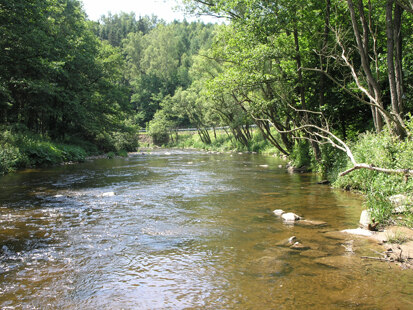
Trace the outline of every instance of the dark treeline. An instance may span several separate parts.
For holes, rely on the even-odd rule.
[[[179,87],[187,88],[191,83],[188,71],[192,64],[192,57],[210,41],[214,26],[200,23],[177,22],[167,23],[154,16],[136,17],[134,13],[102,16],[98,22],[89,21],[79,0],[58,0],[8,1],[0,0],[0,120],[2,149],[0,153],[2,172],[9,170],[8,166],[25,166],[38,163],[31,157],[42,156],[49,158],[49,145],[42,147],[36,142],[40,150],[34,151],[33,141],[49,141],[81,146],[89,151],[134,151],[137,146],[137,130],[145,126],[153,117],[165,97],[174,95]],[[188,125],[188,120],[184,118],[181,125]],[[58,161],[70,158],[58,157]]]
[[[128,89],[122,79],[124,65],[124,60],[120,51],[98,38],[93,31],[93,24],[87,20],[79,2],[71,0],[63,1],[31,1],[17,0],[15,1],[2,1],[0,7],[1,28],[0,87],[0,124],[26,128],[30,131],[58,139],[75,137],[94,142],[105,140],[105,136],[113,132],[124,129],[124,120],[130,109],[128,98]]]

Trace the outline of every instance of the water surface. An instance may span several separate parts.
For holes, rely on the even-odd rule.
[[[24,171],[0,178],[0,307],[4,309],[413,309],[413,273],[392,265],[359,259],[361,255],[376,256],[375,249],[366,239],[345,238],[335,231],[355,227],[362,209],[362,197],[316,184],[317,178],[310,174],[288,174],[278,159],[256,155],[217,155],[194,152],[162,150],[123,159],[97,160],[76,165]],[[309,219],[325,221],[325,226],[286,225],[271,212],[278,208],[297,213]],[[307,248],[303,250],[290,249],[283,241],[294,235]]]

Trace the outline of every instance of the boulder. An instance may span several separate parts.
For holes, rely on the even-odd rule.
[[[289,222],[293,222],[297,221],[301,219],[297,214],[290,212],[288,213],[283,213],[281,216],[284,221]]]
[[[371,217],[371,214],[369,210],[363,210],[360,217],[360,223],[363,227],[367,227],[372,224],[373,224]]]
[[[277,209],[272,212],[277,216],[281,217],[281,216],[286,212],[280,209]]]

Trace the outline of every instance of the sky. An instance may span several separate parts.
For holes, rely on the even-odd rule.
[[[151,16],[152,14],[168,22],[175,20],[183,20],[185,16],[183,12],[175,9],[180,2],[176,0],[82,0],[84,9],[88,15],[89,19],[97,21],[102,15],[106,15],[109,11],[113,14],[123,12],[129,13],[134,12],[137,17],[147,15]],[[201,19],[205,22],[217,22],[216,19],[204,17]],[[193,21],[200,18],[186,16],[187,21]]]

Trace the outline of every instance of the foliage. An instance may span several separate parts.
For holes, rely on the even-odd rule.
[[[0,150],[0,174],[5,174],[20,168],[56,164],[64,162],[74,161],[78,162],[84,160],[87,155],[87,152],[79,146],[53,142],[49,139],[27,131],[16,132],[8,128],[3,127],[0,136],[0,143],[2,147]]]
[[[165,114],[163,110],[159,110],[154,116],[153,120],[149,123],[148,130],[149,135],[151,136],[155,145],[163,145],[168,143],[169,141],[169,133],[171,129],[169,125],[170,125],[170,122],[168,121],[166,113]]]
[[[334,185],[342,188],[359,190],[367,195],[366,203],[366,207],[371,210],[374,218],[381,223],[388,223],[396,220],[392,212],[393,207],[388,198],[393,195],[400,194],[412,195],[413,191],[413,180],[402,175],[381,173],[369,170],[362,169],[353,172],[346,176],[337,178]],[[402,168],[411,168],[413,155],[413,141],[411,137],[401,141],[396,138],[387,131],[384,131],[378,134],[374,133],[365,133],[360,135],[358,141],[352,145],[353,154],[358,162],[365,162],[380,167],[391,168],[395,169]],[[337,163],[333,170],[338,173],[352,166],[350,162],[347,162],[347,166]],[[412,121],[409,121],[407,125],[411,126]],[[405,220],[410,221],[408,216]]]
[[[170,147],[187,148],[201,149],[210,151],[229,152],[254,152],[264,154],[279,155],[279,152],[266,140],[258,130],[253,130],[251,135],[252,137],[247,147],[238,141],[230,134],[221,130],[215,132],[215,135],[211,129],[208,134],[212,137],[211,143],[207,144],[203,142],[200,136],[194,133],[184,133],[186,132],[179,133],[177,141],[171,142],[167,145]]]
[[[143,127],[153,118],[157,110],[162,109],[162,101],[169,97],[173,97],[178,89],[186,89],[191,84],[191,80],[189,76],[189,71],[192,64],[192,56],[197,54],[202,47],[208,46],[212,34],[213,26],[200,23],[175,22],[170,24],[159,23],[147,32],[138,31],[129,33],[122,43],[123,51],[126,57],[127,65],[125,74],[131,88],[131,102],[136,112],[140,118],[139,124]],[[183,122],[182,125],[188,125],[188,123]]]
[[[310,147],[308,142],[307,141],[299,140],[295,145],[291,154],[290,153],[290,158],[294,167],[305,167],[309,168],[311,166],[311,162]]]
[[[0,8],[1,31],[0,46],[2,53],[0,60],[0,124],[10,125],[19,124],[25,127],[30,131],[62,141],[71,136],[97,144],[101,134],[107,135],[124,129],[123,120],[130,109],[126,85],[122,81],[124,66],[124,60],[119,50],[99,40],[93,32],[93,24],[87,20],[78,0],[46,1],[29,1],[17,0],[15,1],[2,1]],[[40,147],[32,152],[42,153]]]

